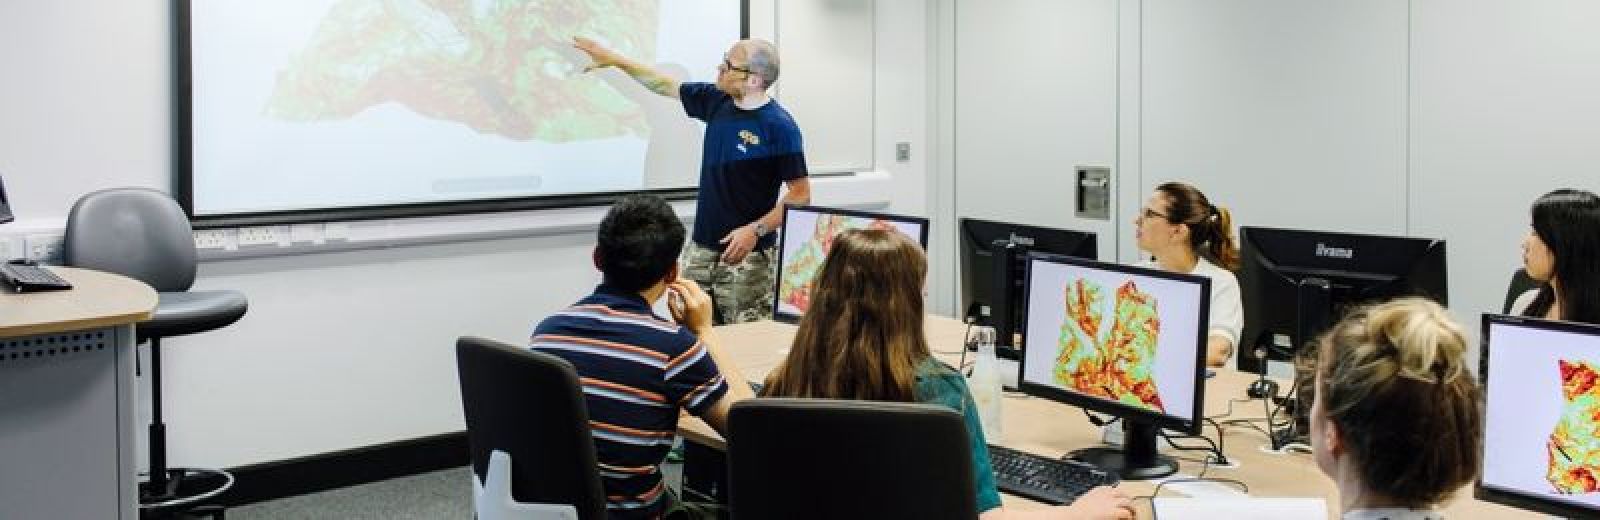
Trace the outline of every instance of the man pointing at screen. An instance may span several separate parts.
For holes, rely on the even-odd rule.
[[[683,83],[587,39],[575,38],[573,44],[593,61],[584,71],[607,67],[618,68],[655,93],[680,100],[687,116],[706,122],[696,213],[691,240],[686,246],[683,274],[706,288],[714,300],[717,324],[738,323],[769,318],[772,314],[776,248],[774,230],[782,223],[784,203],[809,204],[810,190],[800,131],[790,114],[768,95],[768,89],[778,79],[779,61],[776,47],[763,40],[743,40],[734,44],[725,54],[715,83]],[[780,199],[780,185],[788,188]]]

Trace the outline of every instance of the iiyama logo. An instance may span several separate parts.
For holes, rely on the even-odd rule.
[[[1350,248],[1329,247],[1319,241],[1316,245],[1315,255],[1321,257],[1348,259],[1353,259],[1354,255],[1354,250]]]
[[[1020,236],[1012,232],[1010,235],[1010,240],[1013,244],[1025,246],[1035,246],[1035,241],[1032,237]]]

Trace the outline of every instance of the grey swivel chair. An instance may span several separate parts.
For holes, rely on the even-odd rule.
[[[143,281],[158,291],[159,303],[150,320],[135,325],[137,341],[150,340],[150,362],[152,421],[149,427],[149,480],[140,484],[140,505],[146,517],[180,513],[228,489],[233,477],[222,471],[167,467],[162,400],[161,339],[212,330],[234,323],[246,313],[247,302],[242,292],[226,290],[189,291],[196,277],[197,257],[190,224],[184,212],[166,193],[137,187],[96,191],[80,198],[69,213],[62,254],[67,265],[115,273]],[[213,505],[207,513],[219,518],[221,513]]]
[[[474,476],[478,481],[474,504],[480,519],[578,518],[585,520],[603,520],[606,516],[605,499],[589,424],[586,404],[574,366],[559,357],[488,339],[465,337],[457,340],[456,349],[459,379]],[[509,479],[509,497],[503,492]]]
[[[734,519],[801,519],[898,518],[974,520],[977,516],[971,449],[962,416],[947,408],[926,404],[809,399],[765,398],[741,401],[731,408],[728,441],[730,508]]]

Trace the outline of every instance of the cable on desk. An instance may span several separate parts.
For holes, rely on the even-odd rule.
[[[971,330],[975,320],[970,316],[964,319],[966,326],[961,341],[960,356],[957,367],[957,371],[965,376],[971,377],[971,372],[967,370],[965,358],[967,351],[973,347],[971,336]]]
[[[1144,495],[1135,497],[1131,500],[1137,500],[1144,499],[1150,501],[1152,514],[1153,518],[1159,519],[1159,510],[1154,503],[1154,498],[1158,497],[1163,488],[1169,484],[1192,482],[1213,482],[1232,485],[1242,489],[1240,490],[1246,494],[1250,493],[1248,485],[1239,480],[1228,478],[1208,478],[1198,477],[1196,478],[1183,478],[1167,480],[1157,484],[1151,495]]]
[[[1208,418],[1206,421],[1210,422],[1217,432],[1218,437],[1215,441],[1203,435],[1172,435],[1163,430],[1158,433],[1172,448],[1183,451],[1209,451],[1211,456],[1206,459],[1206,464],[1202,469],[1201,476],[1208,470],[1212,460],[1221,465],[1230,465],[1229,461],[1223,450],[1224,444],[1224,434],[1219,423]],[[1187,446],[1181,445],[1174,441],[1174,437],[1185,438],[1197,438],[1206,442],[1208,446]]]
[[[1234,411],[1234,405],[1237,403],[1245,403],[1256,400],[1256,398],[1246,398],[1242,399],[1234,398],[1228,401],[1227,409],[1225,413],[1206,417],[1209,419],[1219,419],[1226,418],[1232,415]],[[1262,401],[1265,403],[1266,399],[1262,397]]]

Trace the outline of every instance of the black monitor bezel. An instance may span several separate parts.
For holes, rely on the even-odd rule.
[[[1487,403],[1490,378],[1489,362],[1490,358],[1490,328],[1495,325],[1506,325],[1531,328],[1554,332],[1579,334],[1600,337],[1600,326],[1588,324],[1491,313],[1484,313],[1481,318],[1479,376],[1481,382],[1485,424],[1488,419]],[[1487,457],[1480,455],[1480,463],[1474,485],[1474,499],[1500,504],[1540,513],[1570,518],[1592,517],[1600,512],[1600,507],[1590,507],[1555,501],[1535,495],[1485,485],[1483,479]],[[1485,441],[1480,441],[1480,450],[1485,456],[1488,448]]]
[[[1052,227],[1039,225],[993,220],[968,216],[958,218],[957,225],[958,269],[960,306],[957,312],[966,313],[977,299],[972,290],[977,286],[975,279],[984,277],[987,273],[974,273],[975,266],[971,265],[979,251],[985,250],[986,245],[975,243],[971,238],[971,227],[974,224],[1012,229],[1027,229],[1030,235],[1045,233],[1068,233],[1078,235],[1082,238],[1077,245],[1080,253],[1083,249],[1093,250],[1093,256],[1066,254],[1073,257],[1097,260],[1100,252],[1098,232]],[[1048,251],[1045,253],[1064,254],[1059,252]]]
[[[9,204],[9,200],[7,196],[2,178],[0,178],[0,223],[6,223],[14,221],[14,214]]]
[[[1034,266],[1040,261],[1092,269],[1112,271],[1124,274],[1199,284],[1201,289],[1199,310],[1201,326],[1197,330],[1194,366],[1194,394],[1192,414],[1189,419],[1152,411],[1118,402],[1028,381],[1024,376],[1029,356],[1024,355],[1017,365],[1019,389],[1025,394],[1152,424],[1160,428],[1193,435],[1200,434],[1204,418],[1207,344],[1209,332],[1211,281],[1207,276],[1170,272],[1161,270],[1044,253],[1029,253],[1024,292],[1024,314],[1021,325],[1025,345],[1035,344],[1025,336],[1029,328],[1030,314],[1027,309],[1032,299]]]
[[[1239,229],[1239,266],[1235,273],[1238,278],[1241,304],[1246,315],[1256,317],[1245,321],[1240,331],[1237,348],[1246,349],[1233,363],[1233,367],[1248,371],[1261,370],[1254,353],[1265,330],[1280,324],[1253,313],[1261,309],[1296,303],[1273,302],[1259,294],[1268,285],[1279,282],[1295,283],[1299,279],[1285,273],[1341,280],[1360,279],[1377,282],[1373,287],[1418,289],[1427,284],[1420,276],[1432,271],[1418,268],[1432,257],[1438,256],[1442,269],[1438,271],[1439,286],[1421,290],[1394,291],[1399,295],[1423,297],[1448,306],[1449,296],[1449,266],[1447,241],[1439,238],[1261,226],[1244,226]],[[1349,268],[1311,267],[1299,262],[1283,262],[1267,253],[1260,244],[1282,237],[1305,237],[1326,237],[1330,242],[1377,241],[1397,243],[1409,242],[1420,245],[1418,260],[1406,266],[1407,272],[1395,274]],[[1298,352],[1310,338],[1292,338],[1288,345],[1267,343],[1267,352],[1271,359],[1284,360]],[[1356,300],[1368,302],[1388,300],[1398,296],[1385,298]],[[1341,317],[1334,313],[1328,326]]]
[[[929,218],[879,212],[810,205],[784,204],[784,224],[779,226],[774,250],[776,256],[772,284],[772,320],[784,323],[797,323],[804,314],[788,314],[780,311],[781,291],[784,262],[783,246],[791,220],[790,213],[796,211],[806,211],[862,218],[876,218],[904,223],[914,223],[920,226],[919,246],[927,253],[930,222]]]

